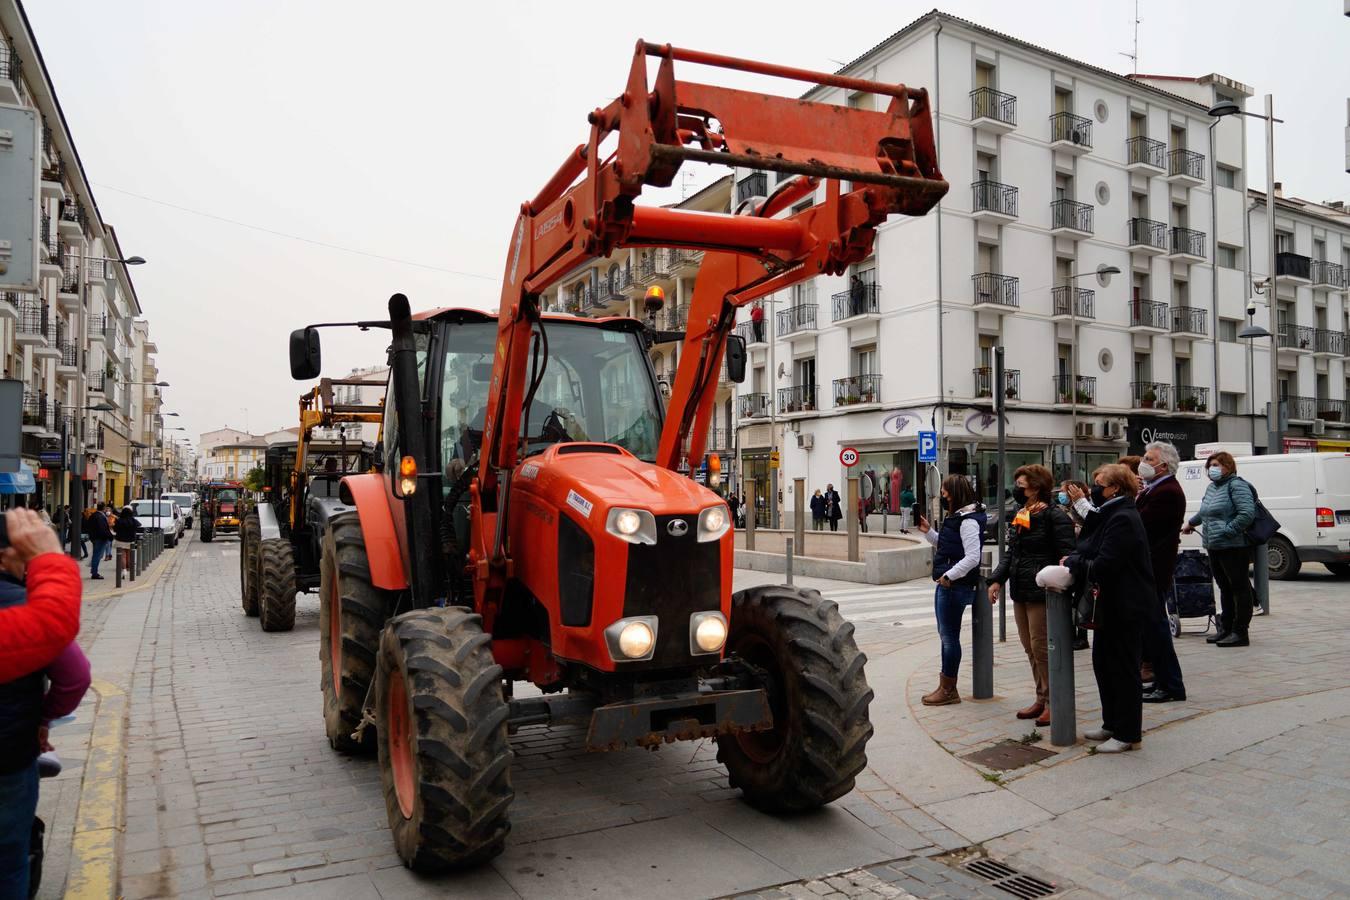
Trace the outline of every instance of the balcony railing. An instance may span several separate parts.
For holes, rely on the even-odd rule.
[[[880,392],[881,374],[864,374],[833,380],[834,406],[839,407],[880,402]]]
[[[1173,306],[1171,310],[1171,332],[1175,334],[1182,333],[1207,335],[1207,309],[1185,306]]]
[[[1132,407],[1138,409],[1169,409],[1170,385],[1165,383],[1153,382],[1130,382]]]
[[[767,174],[763,171],[757,171],[738,182],[736,188],[737,203],[738,205],[753,197],[768,197],[768,187]]]
[[[59,345],[61,355],[59,365],[66,367],[76,367],[78,363],[78,346],[74,342],[62,341]]]
[[[1312,260],[1310,267],[1310,274],[1313,284],[1335,287],[1347,287],[1344,268],[1338,264],[1323,260]]]
[[[817,385],[797,385],[791,387],[778,389],[778,410],[780,414],[815,411],[817,407]]]
[[[879,284],[862,284],[832,295],[833,313],[833,321],[837,322],[857,316],[879,313]]]
[[[981,273],[972,276],[975,305],[988,304],[1015,307],[1019,307],[1019,281],[1017,277],[993,273]]]
[[[1306,350],[1312,350],[1316,339],[1315,328],[1308,326],[1302,326],[1283,324],[1279,326],[1279,347],[1283,349]]]
[[[1052,142],[1064,141],[1090,149],[1092,145],[1091,119],[1065,112],[1050,115],[1051,135]]]
[[[663,250],[657,249],[647,254],[641,259],[639,272],[641,280],[648,281],[667,277],[669,273],[665,254]]]
[[[702,251],[685,248],[666,248],[669,269],[673,271],[685,265],[698,265],[702,257]]]
[[[1185,149],[1174,149],[1169,154],[1169,176],[1182,176],[1204,181],[1204,166],[1205,158],[1203,154]]]
[[[817,327],[817,313],[818,305],[814,303],[806,303],[793,306],[777,312],[777,332],[780,337],[803,331],[814,331]]]
[[[1290,395],[1285,395],[1281,399],[1286,404],[1287,418],[1291,420],[1306,421],[1311,421],[1317,418],[1317,408],[1318,402],[1315,397]]]
[[[1314,347],[1314,352],[1337,355],[1343,355],[1345,351],[1345,333],[1338,331],[1319,328],[1315,330]]]
[[[688,307],[677,307],[673,306],[666,309],[661,319],[664,330],[673,331],[683,331],[687,325]]]
[[[0,40],[0,77],[15,83],[16,89],[21,80],[22,72],[22,61],[18,54],[13,41],[5,40]]]
[[[1127,139],[1127,162],[1131,165],[1148,165],[1163,170],[1166,147],[1163,142],[1140,136]]]
[[[88,384],[89,390],[94,392],[105,393],[109,387],[113,385],[113,379],[107,376],[105,372],[98,372],[89,374]]]
[[[1209,388],[1191,385],[1175,385],[1176,409],[1181,412],[1204,413],[1208,411],[1208,396]]]
[[[35,297],[30,296],[19,301],[18,308],[17,334],[39,335],[46,338],[51,338],[52,324],[49,310],[45,304]]]
[[[1344,421],[1346,401],[1337,399],[1319,398],[1316,403],[1316,417],[1325,421],[1334,422]]]
[[[1182,227],[1172,227],[1171,232],[1171,253],[1200,257],[1205,257],[1204,243],[1206,235],[1202,232]]]
[[[760,322],[757,330],[754,322],[747,321],[736,326],[736,334],[742,337],[747,344],[761,343],[767,341],[767,322]]]
[[[77,293],[79,289],[79,256],[74,253],[67,251],[62,259],[62,276],[60,289],[61,293]]]
[[[1015,217],[1018,215],[1018,187],[991,181],[983,180],[972,183],[972,210],[977,211],[987,211],[1003,215]]]
[[[41,169],[41,180],[45,182],[56,183],[60,183],[64,179],[65,171],[64,163],[59,153],[54,150],[50,155],[52,160]]]
[[[16,317],[24,295],[13,291],[0,291],[0,303],[7,306],[14,311]]]
[[[769,417],[769,395],[763,391],[754,393],[743,394],[738,397],[738,416],[743,419],[765,418]]]
[[[1311,259],[1307,256],[1286,252],[1278,252],[1276,256],[1276,275],[1282,277],[1294,277],[1306,280],[1311,280]]]
[[[48,401],[45,395],[30,391],[26,391],[23,395],[22,404],[22,424],[26,426],[37,426],[49,431],[52,430],[56,412],[56,406]]]
[[[972,370],[974,378],[974,397],[979,398],[992,398],[995,380],[993,367],[978,367]],[[1005,369],[1003,390],[1005,398],[1011,400],[1017,399],[1020,395],[1020,369]]]
[[[1167,303],[1144,300],[1129,300],[1130,323],[1132,327],[1145,327],[1166,330],[1170,329]]]
[[[1016,96],[985,87],[980,87],[970,92],[972,106],[971,111],[971,119],[988,118],[1012,126],[1016,126]]]
[[[65,200],[60,203],[59,217],[60,221],[77,225],[83,230],[86,220],[85,213],[82,205],[76,201]]]
[[[733,446],[731,440],[732,432],[725,427],[709,426],[705,443],[705,452],[717,452],[730,450]]]
[[[1095,294],[1094,290],[1068,285],[1062,285],[1052,288],[1051,293],[1055,316],[1072,316],[1089,319],[1095,318]]]
[[[1051,202],[1052,212],[1052,229],[1065,228],[1088,233],[1093,233],[1093,219],[1094,207],[1088,204],[1066,199]]]
[[[1167,227],[1165,223],[1141,218],[1131,218],[1128,220],[1129,242],[1130,246],[1145,246],[1161,250],[1167,250],[1168,244]]]
[[[1076,383],[1067,375],[1053,376],[1056,396],[1059,403],[1073,403],[1089,405],[1094,405],[1096,398],[1096,377],[1077,375]]]

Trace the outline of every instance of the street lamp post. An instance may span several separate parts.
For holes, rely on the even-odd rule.
[[[1270,361],[1270,400],[1268,408],[1268,434],[1267,453],[1279,453],[1282,448],[1282,433],[1279,409],[1280,405],[1278,373],[1278,317],[1275,213],[1274,150],[1274,124],[1284,121],[1273,116],[1273,95],[1267,93],[1264,97],[1265,115],[1246,112],[1233,101],[1224,101],[1216,104],[1208,110],[1210,116],[1217,118],[1238,115],[1265,120],[1266,124],[1266,171],[1267,177],[1266,200],[1269,272],[1267,286],[1268,314],[1268,333],[1271,338]]]

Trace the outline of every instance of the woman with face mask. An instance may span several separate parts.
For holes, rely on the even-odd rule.
[[[1218,452],[1207,459],[1205,469],[1209,482],[1200,508],[1181,530],[1190,535],[1198,525],[1202,530],[1203,544],[1210,558],[1215,580],[1220,592],[1221,613],[1217,633],[1206,640],[1221,647],[1244,647],[1249,645],[1248,629],[1253,612],[1253,594],[1247,571],[1252,561],[1252,549],[1245,534],[1256,516],[1256,501],[1250,486],[1245,480],[1237,477],[1235,460],[1228,452]]]
[[[1084,732],[1087,740],[1100,742],[1097,753],[1117,753],[1137,748],[1142,738],[1142,706],[1140,670],[1142,632],[1155,591],[1147,538],[1134,502],[1138,479],[1122,464],[1101,466],[1094,472],[1091,493],[1095,523],[1064,562],[1078,583],[1097,587],[1092,660],[1102,706],[1102,727]]]
[[[941,670],[938,688],[921,699],[924,705],[937,706],[962,702],[955,685],[962,655],[961,628],[965,608],[976,601],[981,550],[987,518],[968,479],[958,475],[950,475],[941,483],[941,497],[946,515],[940,529],[934,530],[925,516],[918,517],[918,527],[934,550],[932,574],[937,586],[935,593],[935,610],[941,645]]]
[[[1038,727],[1050,726],[1048,686],[1048,644],[1045,589],[1036,584],[1036,575],[1043,567],[1056,564],[1074,549],[1075,535],[1072,521],[1062,506],[1052,505],[1053,474],[1042,465],[1027,465],[1015,470],[1013,496],[1019,507],[1008,531],[1008,549],[989,578],[989,600],[996,603],[1005,586],[1010,590],[1018,634],[1032,670],[1035,687],[1035,701],[1015,714],[1020,719],[1034,719]]]

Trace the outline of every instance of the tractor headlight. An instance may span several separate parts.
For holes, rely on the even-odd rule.
[[[617,662],[646,660],[651,658],[654,652],[658,621],[655,616],[642,616],[621,619],[608,626],[604,633],[611,657]]]
[[[710,654],[720,652],[726,641],[728,631],[727,622],[720,611],[707,611],[692,614],[690,621],[690,655]]]
[[[623,508],[614,508],[609,511],[606,522],[606,530],[614,536],[629,543],[653,545],[657,544],[655,516],[646,510]]]
[[[698,542],[706,542],[720,539],[729,530],[729,515],[726,505],[719,504],[705,509],[700,513],[698,520],[697,537]]]

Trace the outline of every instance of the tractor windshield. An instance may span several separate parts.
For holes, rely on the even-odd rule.
[[[661,408],[638,333],[578,323],[547,321],[547,354],[542,379],[526,419],[526,454],[539,452],[555,442],[592,441],[618,444],[644,460],[654,461],[661,427]],[[449,327],[440,409],[440,448],[444,465],[457,458],[468,463],[481,445],[492,366],[492,351],[497,335],[495,323],[467,323]]]

